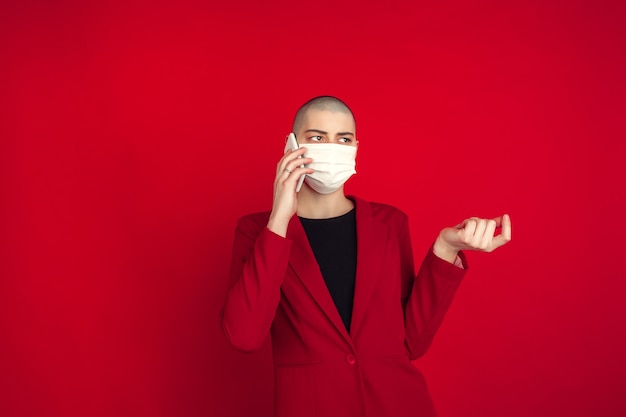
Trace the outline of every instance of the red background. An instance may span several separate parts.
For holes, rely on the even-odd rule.
[[[513,242],[492,254],[469,253],[471,269],[429,353],[416,363],[424,373],[441,416],[624,416],[626,266],[623,254],[625,223],[626,8],[621,1],[484,1],[445,2],[327,2],[298,3],[233,2],[229,5],[206,2],[2,2],[0,14],[0,416],[270,416],[272,373],[268,347],[253,356],[236,353],[226,345],[218,326],[236,217],[271,206],[273,172],[296,107],[312,96],[329,93],[343,98],[356,112],[360,145],[356,175],[348,185],[348,193],[396,205],[410,214],[416,256],[420,259],[441,228],[473,215],[490,217],[509,212],[513,222]]]

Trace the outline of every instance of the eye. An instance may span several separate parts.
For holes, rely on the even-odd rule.
[[[351,143],[352,141],[352,139],[345,137],[343,137],[339,139],[339,142],[342,143]]]
[[[313,136],[309,137],[309,139],[315,142],[321,142],[323,139],[323,137],[318,135],[319,136]]]

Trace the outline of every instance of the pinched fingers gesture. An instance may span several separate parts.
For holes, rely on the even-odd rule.
[[[485,219],[476,217],[472,217],[453,227],[449,227],[443,230],[440,236],[445,243],[456,250],[473,250],[486,252],[490,252],[508,243],[511,239],[511,221],[509,215],[506,214],[492,219]],[[496,228],[501,228],[501,233],[496,235]]]

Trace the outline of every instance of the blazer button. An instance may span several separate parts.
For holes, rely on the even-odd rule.
[[[354,355],[350,354],[348,354],[345,359],[348,364],[351,365],[355,365],[356,363],[356,357]]]

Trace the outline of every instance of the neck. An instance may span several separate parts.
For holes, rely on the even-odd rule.
[[[354,208],[354,203],[344,195],[343,187],[336,191],[330,194],[322,194],[318,193],[309,187],[305,182],[300,191],[298,197],[298,204],[297,215],[301,217],[313,219],[321,219],[335,217],[345,214]]]

